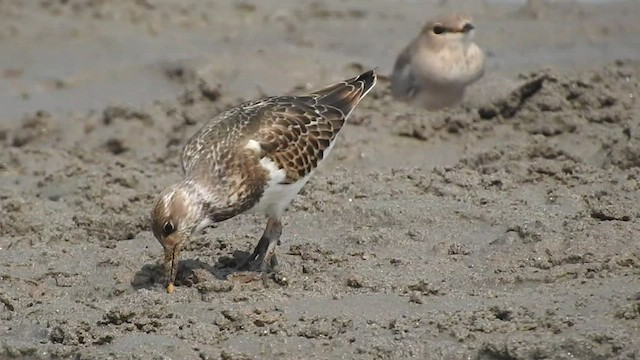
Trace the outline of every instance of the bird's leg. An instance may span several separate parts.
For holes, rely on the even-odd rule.
[[[267,224],[267,228],[265,231],[269,230],[269,242],[266,248],[259,254],[258,253],[257,261],[263,274],[267,273],[269,269],[273,270],[277,265],[277,258],[275,252],[275,246],[280,244],[280,237],[282,233],[282,224],[278,219],[270,217]]]
[[[275,246],[280,244],[280,237],[282,233],[282,223],[277,219],[273,218],[269,218],[267,227],[271,226],[269,237],[270,241],[265,251],[259,254],[257,261],[260,268],[262,281],[265,287],[268,287],[268,273],[271,271],[275,271],[278,264],[277,257],[275,253]]]
[[[282,225],[278,219],[269,217],[265,230],[258,243],[251,255],[244,259],[241,264],[237,266],[237,269],[242,270],[248,270],[251,262],[257,259],[257,262],[261,270],[264,272],[265,268],[265,258],[268,254],[273,252],[273,245],[281,243],[280,242],[279,238],[282,231]],[[268,261],[277,264],[277,260],[270,254]]]
[[[257,245],[251,254],[244,259],[237,267],[238,270],[249,270],[249,264],[253,261],[258,257],[260,253],[265,252],[268,247],[269,243],[269,239],[266,235],[267,231],[265,229],[265,232],[260,239]]]

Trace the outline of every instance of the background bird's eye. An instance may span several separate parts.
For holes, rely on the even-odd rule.
[[[170,222],[165,222],[163,226],[163,232],[165,236],[168,235],[169,235],[175,231],[175,229],[174,225]]]
[[[439,35],[445,32],[445,28],[444,27],[440,25],[437,25],[433,27],[433,31],[434,33]]]

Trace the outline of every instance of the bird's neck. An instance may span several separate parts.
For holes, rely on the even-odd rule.
[[[191,205],[199,211],[196,211],[197,216],[196,221],[199,225],[195,229],[199,230],[213,223],[224,221],[238,214],[238,207],[236,203],[225,197],[219,194],[224,194],[224,192],[210,186],[204,185],[193,179],[186,179],[185,186],[188,190]]]

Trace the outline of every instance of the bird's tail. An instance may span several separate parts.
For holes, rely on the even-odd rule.
[[[361,99],[365,97],[371,89],[375,86],[377,79],[375,68],[357,76],[312,92],[310,95],[318,97],[318,103],[338,109],[347,117],[357,105]]]

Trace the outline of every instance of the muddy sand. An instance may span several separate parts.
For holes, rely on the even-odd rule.
[[[0,1],[0,359],[406,359],[634,359],[640,357],[640,60],[640,42],[639,3],[613,2],[606,5],[535,1],[524,4],[489,2],[286,1],[34,1]],[[459,9],[477,18],[478,42],[490,54],[486,77],[471,88],[464,105],[431,114],[394,102],[384,77],[354,113],[330,159],[295,200],[287,215],[279,255],[282,271],[265,289],[259,281],[246,283],[225,278],[226,268],[255,245],[265,219],[248,216],[234,218],[192,238],[184,250],[176,292],[168,296],[162,287],[161,248],[148,229],[152,201],[161,188],[180,178],[178,151],[185,140],[209,118],[238,102],[262,95],[304,92],[377,65],[381,74],[388,73],[396,54],[430,14]]]

